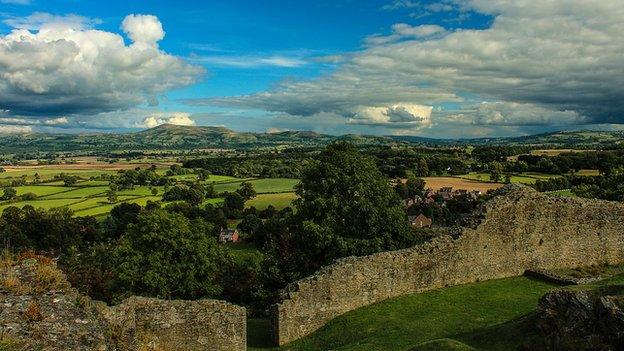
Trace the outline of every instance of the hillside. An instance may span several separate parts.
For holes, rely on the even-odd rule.
[[[383,145],[410,144],[422,146],[507,145],[528,145],[549,148],[587,148],[593,149],[618,146],[624,144],[624,132],[567,131],[509,138],[445,139],[437,139],[413,136],[373,136],[352,134],[337,136],[322,134],[310,131],[289,131],[270,133],[237,132],[223,127],[195,126],[182,126],[166,124],[138,132],[126,133],[49,134],[39,133],[0,135],[0,153],[27,152],[88,151],[96,152],[107,151],[168,150],[222,148],[250,149],[284,147],[319,147],[337,140],[344,140],[360,145]]]
[[[338,136],[324,135],[308,131],[290,131],[274,133],[262,133],[238,132],[222,127],[194,126],[182,126],[165,124],[147,130],[129,133],[53,134],[36,133],[22,134],[10,134],[0,135],[0,153],[23,152],[84,151],[91,151],[160,150],[196,149],[219,148],[238,148],[242,149],[272,147],[307,147],[322,146],[336,140],[345,140],[363,145],[397,143],[392,139],[383,137],[352,135]]]

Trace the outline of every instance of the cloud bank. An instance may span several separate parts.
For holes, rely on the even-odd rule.
[[[365,39],[366,48],[348,57],[336,72],[314,80],[283,82],[271,90],[246,96],[188,100],[189,104],[227,106],[257,109],[299,117],[311,117],[327,114],[343,118],[345,123],[363,123],[390,128],[415,130],[428,126],[442,128],[457,126],[507,127],[515,132],[526,126],[563,126],[583,124],[624,123],[624,61],[623,56],[624,8],[620,0],[587,1],[583,0],[469,0],[443,3],[441,8],[427,8],[428,12],[454,9],[493,16],[492,25],[486,29],[457,29],[450,31],[438,25],[421,25],[395,24],[388,35],[373,35]],[[421,7],[418,1],[396,1],[385,9]],[[410,112],[409,106],[424,106],[430,109],[431,115]]]
[[[8,34],[0,37],[0,108],[15,116],[36,117],[62,115],[87,115],[124,110],[143,104],[157,105],[158,97],[169,90],[195,83],[205,72],[203,68],[189,63],[178,57],[166,53],[159,48],[158,42],[164,38],[165,33],[158,18],[148,15],[129,15],[122,21],[121,28],[129,40],[129,45],[120,34],[93,29],[100,21],[75,15],[63,16],[36,13],[28,17],[4,19],[4,23],[15,28]]]

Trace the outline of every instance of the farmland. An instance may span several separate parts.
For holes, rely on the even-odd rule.
[[[23,181],[26,185],[14,186],[18,199],[0,202],[0,212],[11,206],[22,207],[28,205],[38,208],[49,209],[66,207],[74,211],[76,216],[102,216],[106,214],[115,206],[121,203],[134,203],[144,206],[150,201],[161,201],[165,189],[161,186],[138,186],[128,189],[121,189],[117,191],[117,200],[111,203],[106,195],[110,188],[108,180],[99,180],[99,176],[113,176],[121,169],[127,169],[126,165],[136,166],[136,164],[130,164],[111,166],[99,163],[94,163],[89,168],[86,164],[72,165],[32,166],[8,167],[0,175],[0,181],[5,186],[11,185],[12,181]],[[294,187],[298,181],[293,179],[243,179],[218,175],[211,175],[202,183],[206,184],[213,183],[216,193],[233,192],[245,181],[249,181],[254,187],[258,195],[247,203],[247,206],[257,206],[260,210],[272,205],[279,209],[288,206],[295,197],[294,192]],[[199,181],[196,173],[169,176],[173,182]],[[65,186],[63,181],[54,179],[62,173],[69,176],[76,176],[79,180],[71,186]],[[222,202],[222,198],[213,198],[204,200],[203,205],[210,203],[214,204]],[[157,168],[157,174],[165,175],[166,168]],[[27,194],[29,197],[25,199],[18,198]]]

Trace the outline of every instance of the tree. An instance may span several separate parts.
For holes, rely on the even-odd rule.
[[[253,185],[249,182],[242,182],[236,192],[242,196],[245,200],[253,199],[256,195],[256,191],[254,189]]]
[[[418,162],[418,166],[417,170],[416,175],[423,177],[429,176],[430,173],[427,161],[425,158],[420,158]]]
[[[218,245],[215,238],[209,234],[213,231],[213,226],[200,219],[190,220],[178,213],[158,209],[141,213],[136,223],[130,224],[113,253],[117,268],[115,275],[116,281],[123,290],[123,296],[133,294],[169,299],[173,298],[190,299],[217,297],[222,290],[219,280],[220,269],[229,258],[222,247]]]
[[[503,170],[503,166],[500,162],[496,161],[490,163],[490,180],[493,182],[499,182],[501,179]]]
[[[152,195],[154,196],[158,195],[158,188],[152,187],[150,190]]]
[[[258,228],[262,223],[262,220],[257,217],[256,215],[252,214],[247,214],[243,219],[237,226],[238,229],[242,231],[242,232],[251,236],[253,236],[253,235]]]
[[[10,200],[14,199],[17,195],[17,191],[14,188],[10,187],[6,187],[3,189],[3,193],[2,200]]]
[[[413,239],[402,203],[387,178],[383,176],[372,159],[359,153],[353,145],[346,143],[337,143],[329,146],[320,154],[319,161],[304,171],[301,182],[296,189],[299,199],[295,200],[296,213],[291,245],[296,252],[293,256],[297,261],[293,266],[308,272],[330,262],[334,258],[351,255],[363,255],[378,251],[395,249],[412,245]]]
[[[422,196],[424,192],[425,188],[425,182],[423,179],[414,177],[410,177],[409,179],[408,177],[406,184],[409,199],[410,198],[412,198],[416,196]]]
[[[109,189],[107,192],[107,198],[108,202],[112,204],[117,202],[117,194],[116,190],[112,189]]]

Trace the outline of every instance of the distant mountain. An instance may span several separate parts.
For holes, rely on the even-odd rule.
[[[182,126],[165,124],[147,130],[131,133],[49,134],[37,133],[0,135],[0,153],[34,152],[87,151],[95,153],[115,151],[164,150],[183,150],[225,148],[232,149],[252,149],[302,147],[318,147],[340,139],[360,145],[392,145],[409,144],[423,146],[508,145],[527,145],[546,148],[608,148],[624,144],[624,132],[584,131],[566,131],[511,138],[443,139],[439,139],[411,136],[391,136],[385,137],[349,134],[340,136],[332,136],[309,131],[289,131],[270,133],[237,132],[223,127],[195,126]]]
[[[384,137],[351,135],[339,136],[324,135],[309,131],[289,131],[273,133],[262,133],[238,132],[222,127],[196,126],[184,126],[165,124],[150,129],[131,133],[99,133],[77,134],[51,134],[37,133],[0,135],[0,153],[29,152],[90,151],[96,153],[114,151],[165,150],[177,150],[226,148],[231,149],[309,147],[322,146],[336,140],[347,140],[353,143],[367,145],[401,143],[390,138]]]

